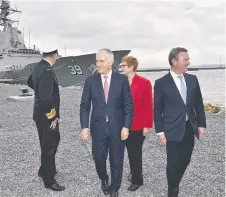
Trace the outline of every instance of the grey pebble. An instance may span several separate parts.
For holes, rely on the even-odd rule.
[[[38,134],[34,123],[32,119],[33,100],[29,100],[25,102],[12,102],[7,100],[8,96],[19,95],[21,86],[0,84],[0,142],[1,157],[0,160],[0,189],[1,197],[47,197],[51,196],[58,197],[97,197],[100,191],[100,182],[96,173],[94,163],[85,145],[80,139],[79,107],[81,95],[81,90],[66,88],[61,88],[61,120],[60,127],[61,139],[56,158],[56,165],[59,172],[55,178],[67,188],[62,192],[53,192],[44,188],[42,180],[37,175],[38,170],[40,163],[40,149],[38,139]],[[224,197],[224,164],[225,160],[224,151],[225,127],[225,119],[224,114],[217,115],[207,111],[207,129],[205,139],[201,141],[196,140],[196,143],[191,162],[185,174],[181,183],[180,196],[193,197]],[[144,184],[138,191],[132,192],[126,191],[129,184],[127,177],[129,170],[127,151],[125,150],[124,170],[122,184],[119,193],[121,197],[167,197],[166,164],[166,155],[165,146],[159,145],[153,129],[152,132],[145,140],[143,150],[143,164]],[[102,191],[99,196],[104,197]],[[108,170],[109,172],[109,162],[107,162]]]

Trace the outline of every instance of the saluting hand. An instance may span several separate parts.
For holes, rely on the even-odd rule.
[[[122,128],[121,135],[121,140],[126,140],[127,139],[129,134],[129,130],[126,128]]]
[[[82,140],[87,141],[88,141],[89,133],[89,129],[88,128],[84,128],[83,130],[82,128],[81,135]]]

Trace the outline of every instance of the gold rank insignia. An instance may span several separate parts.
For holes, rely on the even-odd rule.
[[[46,113],[46,115],[48,119],[52,119],[56,114],[56,111],[54,107],[53,109],[50,109],[52,110],[48,113]]]

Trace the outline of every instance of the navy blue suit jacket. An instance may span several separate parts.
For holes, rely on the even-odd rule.
[[[154,92],[154,117],[155,129],[156,133],[164,132],[166,137],[167,141],[181,141],[183,138],[185,133],[186,119],[186,112],[187,114],[193,129],[193,131],[197,138],[199,138],[198,127],[202,127],[206,128],[206,123],[205,114],[202,96],[197,76],[185,73],[184,76],[186,82],[187,90],[187,95],[186,106],[175,83],[170,73],[169,73],[161,78],[155,81]]]
[[[81,100],[80,109],[80,121],[82,129],[91,127],[90,128],[91,135],[94,140],[101,140],[102,137],[104,137],[104,132],[106,128],[106,113],[109,118],[109,122],[113,137],[117,139],[121,137],[121,131],[123,127],[130,129],[132,122],[133,118],[134,108],[132,96],[130,86],[127,77],[119,73],[112,72],[111,80],[110,84],[107,104],[106,104],[103,87],[101,79],[101,74],[97,73],[91,76],[86,79]],[[91,112],[91,119],[89,123],[90,110]],[[91,108],[91,102],[92,104],[92,111]]]

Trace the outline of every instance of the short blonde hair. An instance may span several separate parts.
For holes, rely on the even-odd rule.
[[[124,62],[126,62],[128,66],[129,67],[133,66],[133,71],[135,72],[137,70],[138,66],[138,61],[136,57],[132,56],[126,56],[122,58],[121,63]]]

